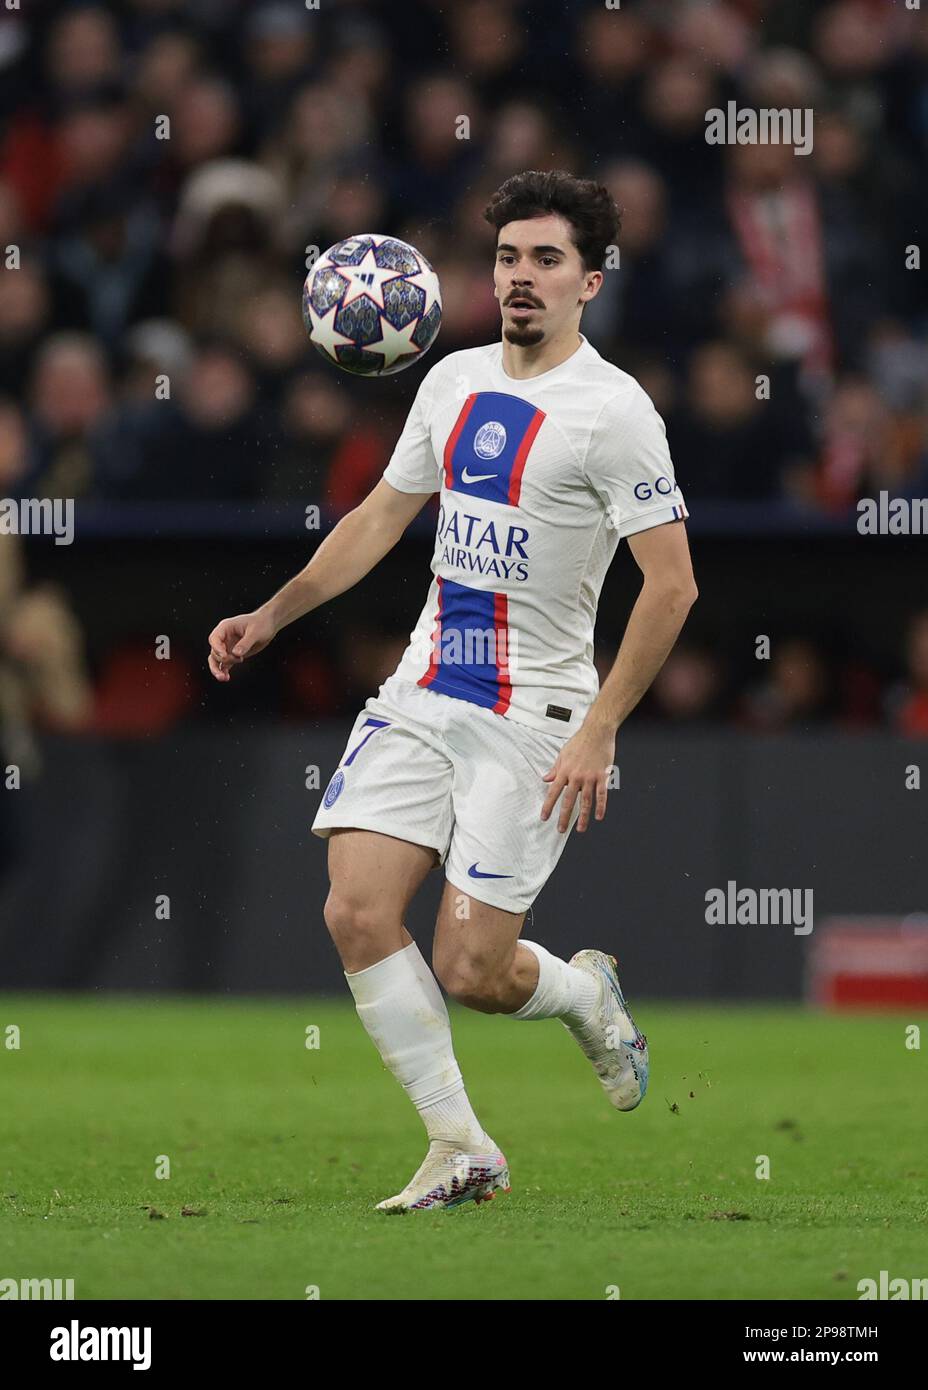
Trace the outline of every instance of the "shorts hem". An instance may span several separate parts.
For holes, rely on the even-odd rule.
[[[314,824],[310,827],[312,833],[320,838],[327,840],[334,829],[359,829],[382,834],[392,838],[434,850],[440,857],[440,863],[443,863],[450,845],[443,846],[424,838],[420,838],[411,834],[398,833],[396,828],[386,829],[384,823],[375,817],[347,816],[343,819],[334,820],[318,826]]]
[[[526,913],[532,906],[535,897],[527,901],[520,899],[514,906],[512,898],[505,900],[503,892],[495,892],[489,885],[480,880],[467,880],[466,884],[455,879],[446,867],[445,877],[449,884],[479,901],[497,909],[513,913]]]

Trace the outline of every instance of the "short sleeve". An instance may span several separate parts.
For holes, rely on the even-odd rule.
[[[585,464],[587,478],[603,504],[612,526],[622,538],[667,522],[685,519],[688,513],[682,494],[677,484],[667,442],[665,425],[647,394],[638,388],[630,399],[624,396],[614,397],[606,403],[593,430]]]
[[[431,444],[431,421],[436,374],[438,363],[422,380],[400,436],[383,475],[386,481],[399,491],[409,493],[434,493],[440,490],[442,480],[441,471]]]

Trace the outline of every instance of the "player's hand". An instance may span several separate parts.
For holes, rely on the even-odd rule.
[[[595,820],[602,820],[605,816],[609,774],[614,762],[615,748],[615,732],[601,725],[583,726],[566,742],[543,780],[550,784],[541,812],[541,820],[547,820],[561,796],[558,826],[559,833],[567,833],[576,798],[580,795],[580,810],[577,831],[585,831],[590,821],[590,812],[595,807]]]
[[[213,630],[208,638],[210,651],[208,662],[210,671],[218,681],[228,681],[231,677],[231,670],[247,658],[260,652],[273,640],[277,630],[269,615],[260,608],[254,612],[222,620]]]

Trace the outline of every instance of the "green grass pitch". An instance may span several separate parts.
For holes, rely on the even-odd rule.
[[[525,1023],[453,1010],[456,1049],[475,1109],[509,1158],[514,1190],[478,1208],[390,1217],[372,1211],[375,1202],[401,1188],[425,1155],[424,1132],[405,1095],[384,1069],[348,1001],[25,997],[0,995],[0,1278],[73,1277],[77,1299],[305,1299],[313,1287],[321,1299],[608,1299],[754,1299],[855,1299],[863,1277],[925,1277],[928,1224],[925,1051],[905,1047],[907,1015],[825,1016],[790,1007],[691,1007],[634,1003],[651,1045],[651,1086],[644,1104],[630,1115],[612,1112],[588,1063],[557,1021]],[[759,1154],[770,1157],[770,1180],[755,1177]],[[320,1028],[318,1050],[304,1046],[309,1025]],[[170,1179],[154,1176],[161,1155],[170,1158]],[[9,1048],[9,1024],[20,1028],[20,1049]]]

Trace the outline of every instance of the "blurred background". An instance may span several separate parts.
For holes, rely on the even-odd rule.
[[[928,206],[928,12],[888,0],[624,0],[618,11],[581,0],[328,1],[128,0],[110,4],[31,3],[0,18],[0,498],[75,498],[76,542],[0,535],[0,986],[301,990],[338,988],[341,974],[323,927],[324,848],[307,830],[356,710],[394,668],[425,594],[435,515],[429,508],[371,580],[290,629],[226,687],[208,677],[206,636],[219,618],[257,606],[305,563],[321,534],[380,477],[422,376],[418,368],[377,382],[336,372],[311,350],[300,320],[300,293],[310,252],[358,231],[391,232],[419,246],[441,274],[445,316],[431,359],[499,336],[485,203],[502,180],[521,169],[562,167],[607,182],[623,211],[621,259],[581,322],[599,352],[639,378],[666,420],[702,594],[680,642],[619,741],[621,778],[606,825],[575,841],[539,903],[537,935],[554,949],[577,949],[577,922],[608,917],[626,934],[645,993],[797,996],[808,964],[789,931],[707,935],[703,894],[726,880],[815,889],[817,914],[915,913],[923,907],[927,818],[912,780],[928,738],[928,596],[924,537],[859,535],[858,498],[928,496],[928,288],[910,253],[923,244]],[[785,145],[708,146],[705,112],[727,103],[814,110],[814,149],[804,158]],[[637,589],[637,570],[620,551],[600,601],[597,664],[609,670]],[[322,530],[306,531],[309,504],[321,507]],[[425,929],[438,882],[416,910]],[[756,398],[756,376],[770,377],[769,401]],[[156,398],[156,378],[168,374],[171,399]]]

